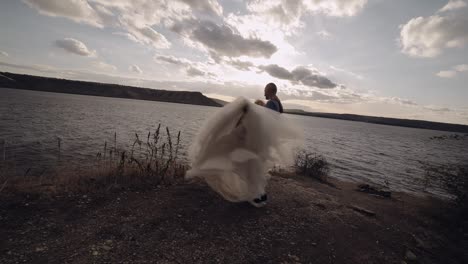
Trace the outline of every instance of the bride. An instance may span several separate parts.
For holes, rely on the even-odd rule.
[[[241,202],[246,201],[257,207],[265,206],[267,199],[265,189],[269,178],[268,169],[277,164],[287,164],[292,162],[292,141],[297,140],[301,134],[296,125],[292,124],[283,116],[265,107],[253,103],[242,97],[228,104],[215,113],[200,130],[189,150],[189,159],[191,163],[191,168],[186,174],[187,179],[198,177],[204,179],[210,187],[225,199],[232,202]]]

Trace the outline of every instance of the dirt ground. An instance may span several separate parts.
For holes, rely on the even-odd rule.
[[[142,191],[132,190],[115,190],[106,194],[91,194],[67,196],[34,197],[25,195],[0,195],[0,263],[380,263],[468,263],[467,250],[467,234],[461,234],[440,221],[438,207],[443,205],[441,201],[394,193],[390,200],[355,191],[356,185],[348,183],[336,182],[337,188],[299,177],[273,176],[268,188],[269,202],[266,207],[258,209],[246,204],[233,204],[225,201],[203,184],[197,183],[185,183]]]

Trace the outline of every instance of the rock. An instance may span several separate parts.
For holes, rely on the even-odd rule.
[[[415,261],[417,258],[417,257],[412,251],[408,250],[407,249],[405,256],[405,258],[411,261]]]
[[[320,203],[314,203],[312,204],[316,206],[320,209],[325,210],[326,208],[326,206],[324,204]]]
[[[95,256],[99,255],[99,252],[95,250],[95,251],[92,252],[92,255]]]
[[[298,256],[294,255],[292,255],[288,254],[289,258],[297,262],[301,260],[300,259]]]
[[[316,247],[317,245],[318,244],[314,242],[310,244],[313,246]]]
[[[391,192],[389,191],[385,191],[373,186],[371,186],[367,184],[359,184],[358,187],[357,191],[367,193],[373,195],[379,196],[387,198],[391,198]]]
[[[430,247],[423,241],[417,237],[413,235],[414,241],[415,239],[416,245],[417,247],[425,249],[429,249]]]
[[[41,247],[36,247],[35,251],[37,252],[41,252],[46,250],[46,247],[40,246]]]
[[[376,213],[367,209],[354,205],[350,205],[349,207],[355,211],[365,215],[367,216],[374,217],[376,216]]]
[[[103,248],[101,249],[107,250],[105,251],[109,251],[113,248],[112,247],[105,245],[101,247]]]

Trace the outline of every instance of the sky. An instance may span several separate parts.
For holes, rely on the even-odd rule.
[[[71,79],[124,84],[159,89],[200,91],[209,96],[229,101],[239,96],[254,99],[263,98],[263,88],[269,81],[277,84],[284,107],[319,112],[347,113],[468,124],[468,4],[468,0],[268,0],[133,0],[6,0],[0,2],[0,71],[5,71]]]

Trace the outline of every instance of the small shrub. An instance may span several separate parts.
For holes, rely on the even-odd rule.
[[[297,174],[303,175],[307,177],[313,178],[322,182],[327,182],[329,172],[330,168],[329,164],[325,158],[321,155],[311,152],[303,150],[297,153],[295,158],[294,167]]]

